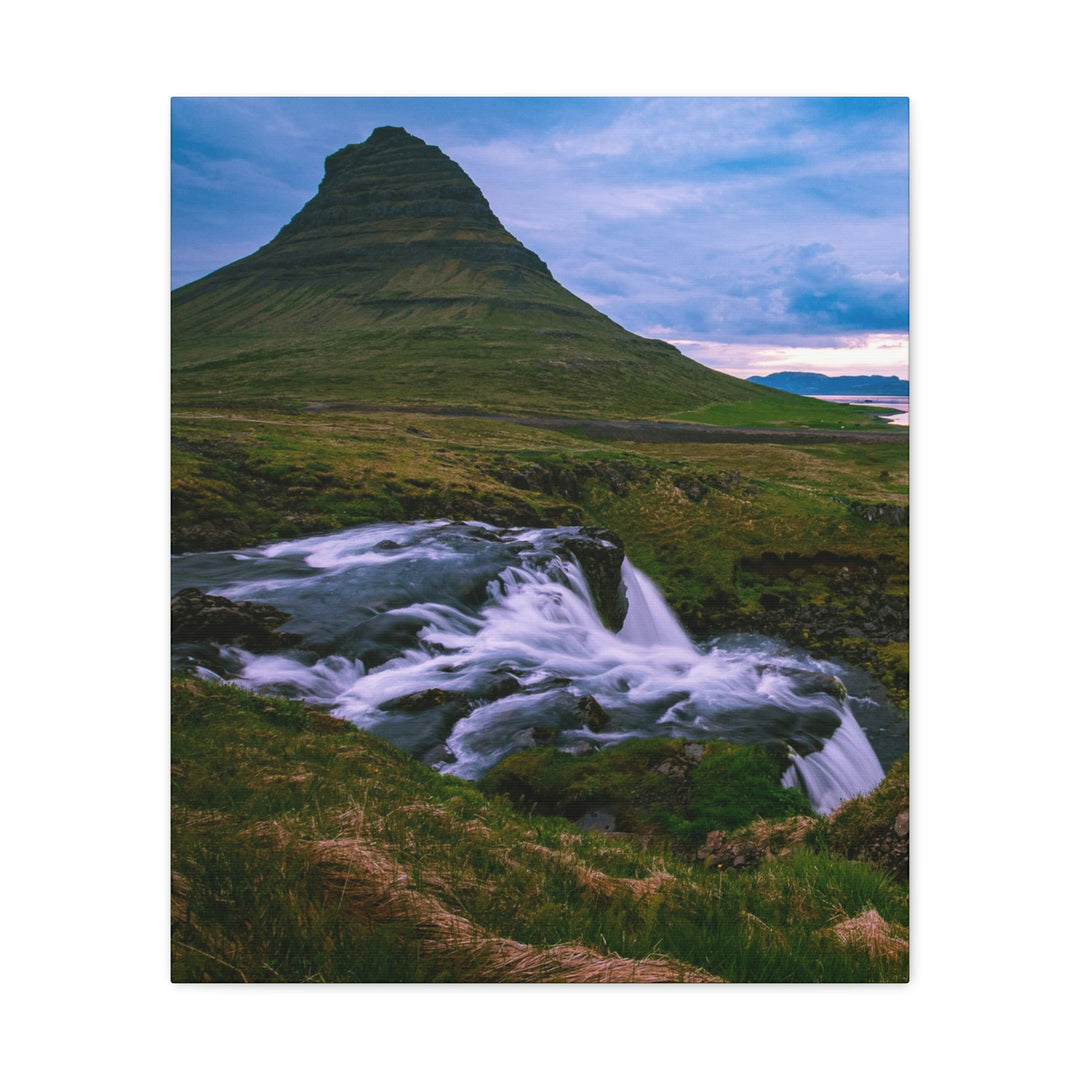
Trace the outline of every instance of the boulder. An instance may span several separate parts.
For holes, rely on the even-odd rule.
[[[439,688],[430,688],[380,702],[378,707],[381,711],[414,713],[450,705],[462,705],[467,699],[464,695]]]
[[[585,814],[574,823],[583,831],[594,832],[614,832],[617,823],[615,815],[605,810],[594,810]]]
[[[585,695],[578,699],[574,709],[576,716],[581,720],[582,726],[595,733],[600,733],[609,729],[611,725],[611,719],[608,713],[592,695]]]
[[[205,593],[195,588],[185,588],[173,596],[171,603],[171,637],[174,644],[213,643],[219,645],[235,645],[255,653],[274,652],[300,643],[300,635],[280,632],[277,628],[289,620],[292,616],[271,605],[248,601],[234,602],[225,597]]]

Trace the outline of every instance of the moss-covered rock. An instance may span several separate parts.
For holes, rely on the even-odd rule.
[[[575,820],[600,810],[613,815],[619,831],[666,837],[688,852],[699,845],[710,831],[740,826],[759,818],[782,818],[809,811],[805,796],[780,784],[786,763],[764,748],[718,741],[703,745],[676,739],[631,739],[592,755],[574,756],[553,748],[530,749],[506,756],[478,783],[484,791],[504,795],[520,807]]]
[[[873,792],[845,802],[831,814],[823,830],[829,851],[847,858],[865,860],[905,881],[909,874],[910,822],[909,783],[909,756],[905,756],[893,765],[880,785]]]

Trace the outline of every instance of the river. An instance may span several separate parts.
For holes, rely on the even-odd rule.
[[[192,586],[230,599],[269,602],[292,616],[281,630],[301,635],[300,645],[260,656],[234,645],[174,644],[173,666],[259,691],[305,699],[387,739],[439,770],[476,779],[509,751],[541,743],[579,754],[630,738],[658,735],[783,746],[791,761],[784,783],[804,789],[818,813],[877,785],[884,771],[872,744],[877,739],[887,763],[900,754],[898,718],[879,685],[840,663],[814,658],[781,642],[754,636],[725,636],[694,643],[652,582],[625,559],[620,576],[629,607],[619,632],[606,629],[581,566],[566,546],[584,535],[580,529],[502,529],[479,522],[442,521],[376,525],[237,551],[174,556],[173,591]],[[588,719],[596,704],[603,722]]]

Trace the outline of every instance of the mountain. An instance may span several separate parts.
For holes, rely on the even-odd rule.
[[[172,292],[173,389],[175,402],[236,401],[305,404],[309,401],[452,405],[568,415],[658,416],[719,402],[752,402],[771,392],[703,367],[666,343],[633,335],[561,286],[541,259],[505,230],[475,183],[444,153],[398,127],[379,127],[364,143],[348,145],[329,156],[318,192],[269,243],[252,254]]]
[[[894,376],[827,376],[819,373],[799,372],[780,372],[762,376],[752,376],[746,381],[800,395],[853,395],[857,394],[897,396],[909,395],[909,382]]]

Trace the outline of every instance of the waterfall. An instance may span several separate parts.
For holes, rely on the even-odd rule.
[[[626,559],[621,570],[629,608],[621,631],[608,631],[597,612],[587,579],[561,543],[580,529],[498,529],[482,523],[427,522],[369,527],[237,552],[182,556],[173,559],[174,590],[192,585],[229,598],[269,602],[293,616],[281,629],[302,636],[302,645],[258,656],[236,646],[178,646],[174,661],[249,688],[308,699],[404,748],[441,770],[468,778],[478,777],[510,751],[539,743],[577,752],[630,738],[659,735],[786,746],[792,759],[783,782],[803,788],[818,813],[878,784],[883,771],[848,702],[836,690],[837,666],[793,653],[784,644],[759,638],[694,645],[655,585]],[[598,705],[606,722],[589,726],[585,716]]]
[[[873,789],[885,776],[873,750],[849,709],[845,709],[839,727],[820,751],[804,756],[793,756],[792,763],[782,779],[786,787],[802,787],[816,813],[826,814],[844,801]]]
[[[624,625],[618,635],[622,640],[646,647],[655,645],[694,650],[693,645],[655,585],[626,559],[622,568],[622,580],[627,593],[628,610]]]

